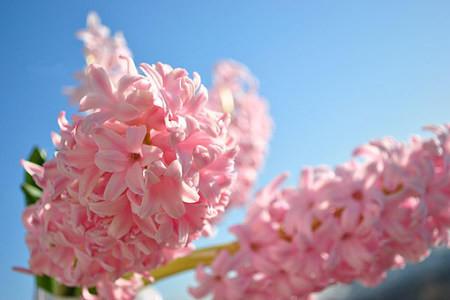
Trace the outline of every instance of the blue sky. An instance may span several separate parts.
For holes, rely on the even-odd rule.
[[[259,187],[284,170],[292,173],[290,183],[294,183],[301,167],[306,165],[335,164],[348,159],[353,147],[374,138],[390,135],[403,139],[420,132],[421,125],[450,121],[450,1],[238,1],[130,1],[125,5],[124,1],[22,1],[2,0],[0,4],[0,85],[3,108],[0,120],[0,132],[2,136],[0,184],[0,226],[4,239],[0,248],[0,285],[4,299],[31,299],[32,279],[10,271],[12,265],[26,265],[28,255],[20,219],[23,208],[23,201],[19,188],[22,177],[19,159],[26,156],[33,145],[40,145],[52,153],[49,132],[57,129],[56,118],[60,110],[72,111],[61,91],[63,87],[73,83],[73,73],[84,65],[80,44],[73,33],[84,25],[87,12],[94,9],[112,29],[124,31],[137,62],[162,62],[199,72],[206,84],[210,83],[211,70],[217,59],[230,58],[245,62],[260,80],[262,94],[268,99],[276,126],[266,166],[258,180]],[[185,299],[184,289],[193,278],[188,274],[161,283],[157,287],[170,299]],[[226,225],[238,222],[243,216],[243,211],[235,211],[226,220]],[[231,239],[223,225],[218,232],[217,241]]]

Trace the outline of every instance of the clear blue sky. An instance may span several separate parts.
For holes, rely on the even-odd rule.
[[[206,83],[210,83],[211,70],[216,60],[223,58],[232,58],[246,63],[261,80],[261,92],[269,100],[276,127],[267,163],[258,183],[259,187],[285,169],[292,173],[291,183],[295,182],[299,169],[304,165],[334,164],[348,159],[353,147],[370,139],[390,135],[403,139],[420,131],[422,124],[450,122],[450,1],[238,1],[140,1],[86,1],[36,1],[2,0],[0,4],[0,79],[2,111],[0,119],[1,147],[0,196],[0,224],[3,240],[0,244],[0,286],[2,299],[31,299],[32,279],[10,271],[12,265],[26,265],[28,254],[23,238],[24,234],[20,219],[24,203],[18,187],[23,176],[18,160],[26,156],[33,145],[38,144],[52,153],[49,132],[57,129],[56,118],[60,110],[71,110],[62,92],[62,87],[73,83],[72,74],[83,66],[81,44],[74,36],[74,32],[84,26],[87,11],[95,9],[110,27],[124,32],[138,62],[160,61],[199,72]],[[158,285],[168,299],[185,299],[184,289],[192,277],[185,275]],[[227,220],[228,224],[238,222],[243,214],[237,210]],[[222,227],[217,238],[221,241],[230,238]]]

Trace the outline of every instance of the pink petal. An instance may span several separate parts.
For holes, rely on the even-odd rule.
[[[187,184],[183,181],[182,184],[182,201],[186,203],[193,203],[198,202],[200,196],[196,190]]]
[[[61,136],[57,133],[52,131],[51,134],[51,139],[53,144],[56,148],[60,148],[61,146]]]
[[[116,199],[125,191],[127,186],[125,180],[126,172],[117,172],[112,175],[109,180],[104,192],[104,196],[105,200],[112,201]]]
[[[183,203],[183,202],[178,199],[179,197],[177,194],[175,197],[167,198],[162,201],[161,204],[163,208],[167,213],[167,214],[173,218],[177,219],[184,215],[185,213],[185,207]]]
[[[139,162],[135,162],[127,171],[125,180],[128,187],[134,193],[142,195],[143,193],[144,187],[144,183],[143,170]]]
[[[141,76],[133,75],[125,75],[119,80],[117,92],[120,94],[121,94],[138,80],[142,79],[142,77]]]
[[[127,199],[123,198],[120,198],[114,201],[109,201],[93,202],[89,203],[89,209],[93,211],[95,213],[100,216],[113,216],[119,214],[126,208],[127,204]]]
[[[163,153],[161,149],[155,146],[149,145],[143,145],[142,148],[142,157],[143,155],[142,161],[142,165],[146,166],[150,165],[153,162],[157,160],[162,159]]]
[[[120,151],[112,150],[100,150],[95,156],[95,162],[98,167],[102,170],[108,172],[120,172],[126,169],[129,163],[129,158]]]
[[[121,121],[130,121],[137,118],[141,112],[133,105],[130,104],[125,102],[120,102],[115,108],[114,112],[117,119]]]
[[[204,266],[199,266],[196,270],[196,277],[198,282],[199,280],[200,284],[200,285],[196,287],[189,287],[189,293],[196,298],[199,299],[203,298],[209,294],[212,290],[214,286],[214,281],[212,277],[204,271]]]
[[[105,95],[110,97],[113,98],[114,96],[112,92],[112,87],[107,72],[99,65],[91,64],[88,68],[87,73],[90,78],[99,90],[101,90]]]
[[[25,160],[21,160],[21,163],[26,172],[31,175],[37,184],[42,187],[44,175],[44,168],[41,166],[31,162]]]
[[[165,172],[165,176],[170,177],[181,178],[182,176],[182,168],[180,163],[178,160],[174,160],[168,167]]]
[[[127,151],[131,153],[141,153],[141,148],[143,144],[143,141],[147,131],[145,126],[140,126],[136,127],[134,126],[128,128],[126,133]]]
[[[92,109],[101,108],[106,106],[107,105],[107,101],[105,101],[105,97],[96,93],[90,93],[86,95],[80,100],[79,109],[81,111],[86,111]]]
[[[141,70],[145,73],[144,74],[153,79],[155,85],[157,86],[161,86],[163,85],[163,81],[160,75],[154,68],[154,67],[145,63],[144,63],[140,65]]]
[[[148,188],[150,188],[152,184],[154,184],[160,181],[159,176],[155,174],[152,170],[146,169],[145,172],[145,180],[144,180],[147,187]]]
[[[75,168],[83,168],[90,167],[92,164],[95,152],[94,151],[96,150],[89,148],[76,148],[78,149],[60,151],[59,153],[58,153],[67,165],[69,165]]]
[[[363,266],[365,261],[370,261],[371,258],[372,260],[372,256],[359,241],[355,240],[356,241],[347,241],[343,242],[342,246],[342,252],[345,256],[345,260],[355,269],[360,271]]]
[[[121,136],[117,133],[109,128],[102,127],[100,128],[95,129],[94,134],[94,139],[99,148],[103,150],[119,150],[123,152],[127,151],[126,150],[126,142],[125,138]]]
[[[88,168],[84,170],[79,180],[79,194],[82,196],[86,196],[92,192],[98,181],[98,180],[102,174],[102,173],[95,165],[93,166]]]
[[[71,127],[67,119],[66,120],[66,115],[65,111],[61,111],[58,116],[58,119],[57,119],[59,127],[60,127],[61,131],[70,131]]]
[[[138,211],[136,212],[141,218],[145,218],[154,213],[155,213],[160,206],[160,204],[157,198],[153,197],[151,197],[150,192],[146,191],[143,197],[142,204]]]
[[[154,222],[151,218],[143,219],[137,216],[134,216],[134,221],[139,228],[147,237],[154,238],[156,231],[157,233],[157,228]]]
[[[230,267],[230,262],[232,259],[227,251],[221,251],[215,259],[212,264],[211,267],[215,275],[223,275],[227,273],[229,271]]]
[[[360,212],[357,206],[355,205],[347,205],[342,215],[341,221],[342,226],[342,230],[346,232],[353,232],[357,229],[358,221],[360,217]]]
[[[124,211],[124,212],[114,217],[108,229],[108,234],[113,237],[117,239],[121,238],[122,237],[129,232],[133,224],[132,219],[132,217],[129,211]]]
[[[189,236],[189,225],[186,221],[180,220],[178,223],[178,242],[179,244],[184,246],[187,244]]]

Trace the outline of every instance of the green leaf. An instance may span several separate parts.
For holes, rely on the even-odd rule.
[[[40,198],[42,194],[42,190],[37,185],[33,179],[32,176],[25,172],[24,182],[21,186],[22,191],[24,194],[27,207],[28,206],[33,204],[37,202]],[[46,152],[38,147],[34,147],[31,152],[27,160],[34,163],[39,165],[43,165],[46,159]]]
[[[88,289],[89,293],[93,295],[97,295],[98,293],[96,287],[91,287],[89,288]]]
[[[42,276],[37,276],[35,277],[36,281],[36,285],[42,289],[50,293],[53,293],[53,280],[51,277],[44,275],[40,275]]]
[[[39,165],[43,165],[43,164],[46,160],[46,155],[47,157],[46,151],[43,149],[38,148],[40,147],[34,146],[28,158],[28,160]]]

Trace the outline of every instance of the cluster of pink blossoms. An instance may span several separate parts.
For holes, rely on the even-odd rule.
[[[448,232],[450,225],[450,125],[431,128],[438,138],[425,140],[415,136],[407,145],[388,138],[373,142],[355,149],[355,159],[332,170],[326,167],[305,169],[301,175],[299,186],[294,188],[279,188],[286,175],[281,176],[260,192],[250,210],[244,223],[231,229],[237,237],[241,249],[233,255],[223,251],[210,268],[200,267],[197,271],[199,286],[191,289],[192,295],[198,298],[211,294],[217,299],[299,299],[308,299],[309,295],[337,282],[348,283],[357,280],[368,285],[375,285],[382,280],[389,269],[402,267],[406,262],[419,262],[427,256],[431,246],[448,246]]]
[[[78,38],[84,43],[84,54],[87,65],[95,63],[103,67],[108,74],[112,82],[116,84],[123,75],[127,74],[129,65],[125,57],[132,57],[132,52],[128,49],[126,41],[122,33],[118,32],[111,36],[110,29],[101,23],[100,19],[96,13],[90,12],[87,18],[87,28],[82,30],[77,33]],[[65,91],[70,97],[70,103],[78,105],[81,100],[84,96],[89,88],[87,80],[84,70],[77,73],[76,77],[80,83],[79,87],[69,88]]]
[[[249,197],[265,158],[272,129],[272,121],[268,112],[266,102],[261,97],[258,92],[258,84],[256,80],[246,67],[234,61],[222,61],[215,67],[214,84],[210,91],[211,106],[216,110],[225,112],[231,114],[230,134],[234,137],[239,147],[239,152],[236,158],[235,165],[237,172],[237,180],[233,187],[233,192],[231,196],[231,205],[242,205]]]
[[[70,124],[61,113],[59,120],[61,132],[52,136],[57,156],[41,167],[24,162],[25,167],[43,190],[43,198],[25,211],[24,219],[28,232],[27,240],[31,253],[30,265],[33,273],[49,275],[68,285],[92,285],[106,277],[115,279],[127,272],[143,272],[163,262],[167,253],[186,246],[203,233],[209,231],[211,222],[224,211],[229,201],[234,174],[234,158],[237,150],[228,132],[229,116],[207,108],[208,95],[197,74],[190,78],[185,70],[158,63],[154,65],[141,64],[143,75],[137,72],[132,60],[128,58],[129,70],[115,83],[102,66],[92,64],[87,67],[84,75],[85,89],[80,101],[80,110],[90,112],[84,116],[75,116]]]
[[[209,98],[208,107],[214,110],[230,114],[231,120],[228,130],[240,148],[235,160],[237,179],[233,187],[229,205],[242,205],[249,197],[265,158],[272,129],[272,123],[265,100],[259,94],[257,80],[245,66],[234,61],[223,61],[216,64],[213,80],[213,85],[209,91]],[[127,46],[124,36],[120,32],[111,37],[109,28],[102,24],[98,16],[94,13],[90,13],[87,20],[87,28],[79,32],[78,37],[84,42],[86,62],[100,64],[109,75],[112,82],[117,83],[120,77],[128,73],[129,65],[124,57],[131,57],[131,52]],[[88,82],[84,72],[80,72],[77,77],[81,83],[77,88],[72,88],[67,91],[71,98],[71,102],[79,105],[88,88]]]

